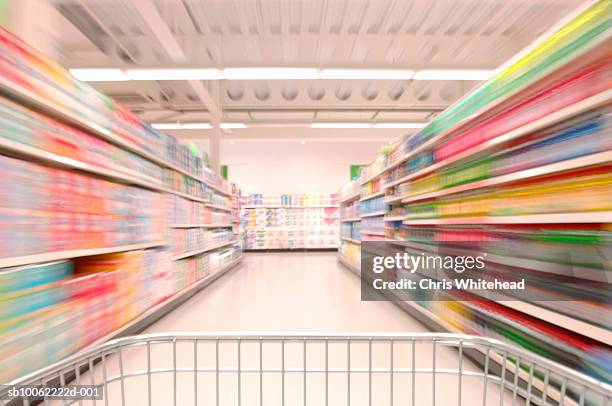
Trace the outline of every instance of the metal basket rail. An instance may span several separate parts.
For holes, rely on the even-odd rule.
[[[104,400],[42,400],[43,404],[56,405],[212,405],[256,405],[261,406],[288,405],[391,405],[460,405],[612,405],[612,386],[517,347],[493,339],[463,335],[430,333],[402,334],[335,334],[180,333],[176,334],[152,334],[118,339],[75,355],[10,383],[14,385],[103,385]],[[20,399],[24,406],[40,402]],[[0,406],[10,404],[0,400]]]

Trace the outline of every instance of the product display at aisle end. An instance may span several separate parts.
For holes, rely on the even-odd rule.
[[[352,181],[343,187],[340,192],[340,241],[338,259],[353,270],[359,272],[361,257],[361,230],[360,201],[359,181]]]
[[[253,194],[244,197],[241,214],[242,218],[243,248],[247,250],[294,249],[336,249],[338,245],[338,196],[334,194],[309,193],[305,194],[288,194],[277,196],[265,196],[261,194]]]
[[[2,195],[0,207],[0,381],[6,382],[49,364],[91,345],[117,336],[136,333],[177,303],[237,263],[241,257],[239,237],[232,224],[237,215],[230,203],[237,200],[238,189],[204,166],[203,159],[173,137],[156,130],[120,105],[80,81],[2,28],[0,32],[1,77],[0,84],[0,188]]]
[[[356,185],[353,181],[341,190],[341,231],[340,262],[359,273],[360,247],[358,240],[386,241],[413,255],[444,253],[465,256],[486,254],[487,271],[507,281],[527,280],[542,295],[556,300],[528,301],[508,295],[502,300],[493,300],[473,294],[445,294],[445,300],[428,300],[411,291],[411,309],[450,332],[489,336],[515,344],[584,373],[606,384],[612,383],[612,333],[609,272],[612,249],[612,86],[609,25],[612,17],[610,2],[598,2],[547,39],[525,52],[488,81],[444,111],[422,129],[401,139],[362,171],[360,205],[356,206]],[[567,390],[567,397],[580,403],[581,394]],[[606,404],[588,397],[585,403]]]

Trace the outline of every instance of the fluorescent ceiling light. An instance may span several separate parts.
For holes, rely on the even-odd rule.
[[[416,129],[425,127],[426,123],[411,123],[408,122],[404,123],[375,123],[372,128],[387,129]]]
[[[223,129],[240,129],[247,128],[246,124],[242,123],[238,123],[234,122],[235,123],[228,122],[222,123],[224,122],[220,123],[220,128]]]
[[[216,69],[130,69],[125,72],[130,79],[140,81],[153,80],[157,80],[161,81],[166,80],[218,80],[223,78],[220,70]]]
[[[69,71],[71,75],[78,79],[82,81],[90,82],[105,81],[125,81],[130,80],[121,69],[70,69]]]
[[[495,74],[496,70],[419,70],[414,75],[414,80],[473,80],[478,81],[490,79]]]
[[[259,80],[266,79],[270,80],[285,79],[318,79],[318,70],[314,68],[227,68],[223,70],[223,78],[230,80]]]
[[[373,70],[367,69],[324,69],[319,72],[319,77],[322,79],[353,79],[360,80],[358,79],[367,80],[408,80],[412,78],[414,72],[411,70],[396,70],[374,69]]]
[[[155,123],[151,124],[153,128],[161,130],[171,130],[192,129],[211,129],[212,125],[209,123]]]
[[[315,128],[329,129],[338,128],[371,128],[373,124],[369,123],[356,123],[344,122],[346,123],[338,122],[334,123],[330,122],[321,122],[315,123],[310,124],[310,128]]]

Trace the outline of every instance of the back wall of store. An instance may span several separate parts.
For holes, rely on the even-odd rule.
[[[307,141],[303,144],[299,141],[249,141],[239,140],[232,144],[224,141],[221,145],[221,164],[228,165],[228,180],[237,183],[242,189],[243,194],[260,193],[275,195],[285,193],[318,192],[337,192],[339,188],[350,180],[350,165],[366,164],[372,161],[377,155],[381,145],[380,141],[331,142]],[[208,151],[208,142],[196,141],[198,148],[203,151]]]

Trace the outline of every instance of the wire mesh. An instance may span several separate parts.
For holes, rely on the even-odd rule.
[[[37,400],[46,405],[227,405],[287,406],[328,405],[364,406],[381,405],[441,406],[454,405],[611,405],[612,386],[594,379],[522,349],[492,339],[450,334],[316,334],[186,334],[156,334],[118,339],[70,358],[10,383],[17,385],[55,385],[78,384],[103,385],[104,400]],[[25,406],[38,402],[25,399],[20,399]],[[9,403],[0,400],[0,406]]]

